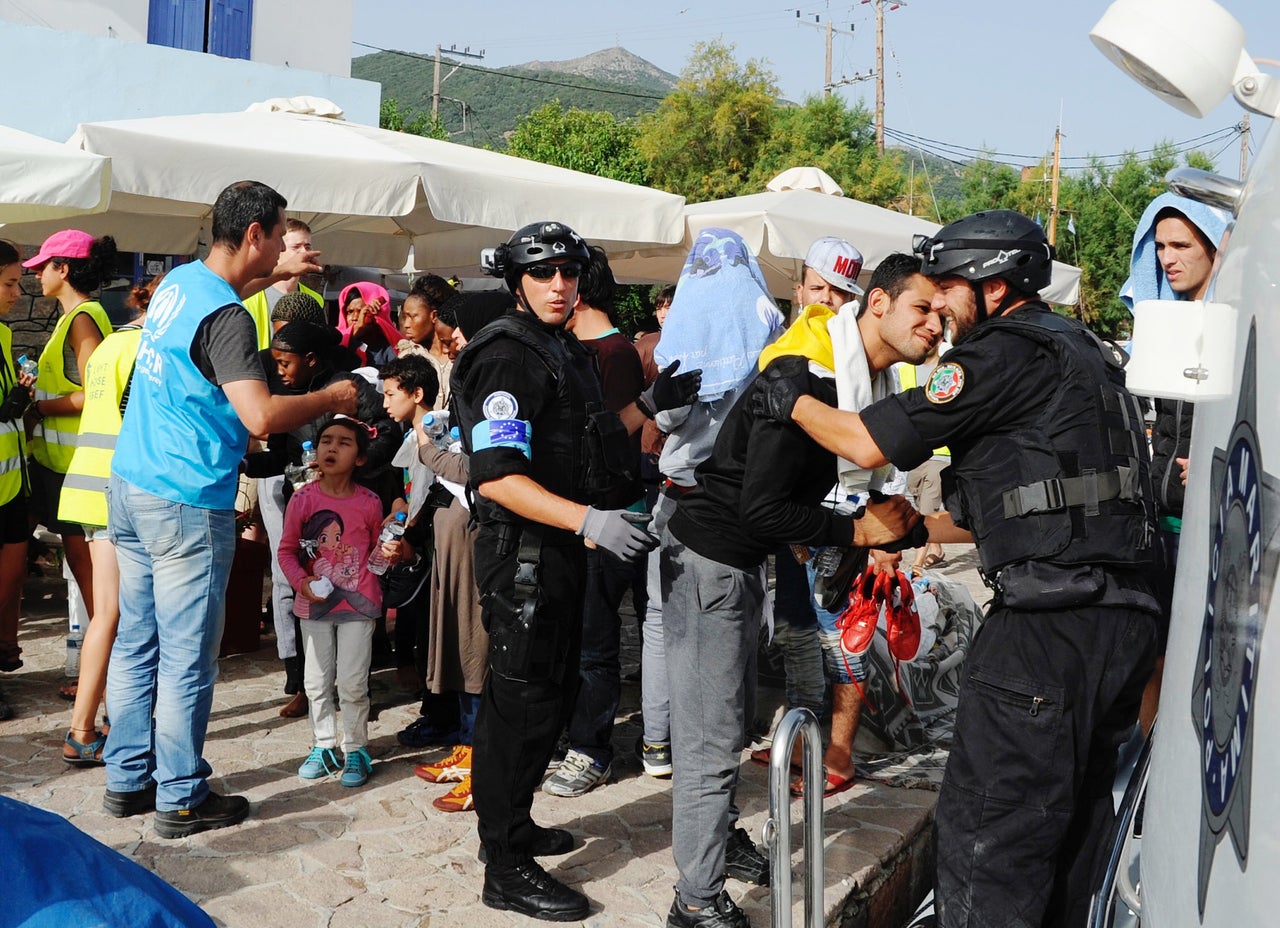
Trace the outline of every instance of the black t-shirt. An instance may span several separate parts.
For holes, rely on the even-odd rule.
[[[796,425],[755,417],[750,410],[751,398],[759,387],[754,383],[744,390],[723,424],[710,457],[695,470],[697,489],[681,498],[669,524],[672,535],[701,555],[745,571],[756,567],[780,544],[849,545],[854,535],[853,518],[819,505],[836,483],[836,456],[821,447]],[[836,402],[835,380],[809,373],[811,395],[833,406]],[[808,371],[807,359],[786,356],[770,363]]]
[[[616,414],[631,404],[644,389],[644,373],[640,357],[634,345],[624,336],[616,330],[607,335],[583,343],[595,355],[605,407]],[[640,451],[641,431],[637,431],[629,437],[631,481],[606,495],[600,502],[603,507],[612,509],[629,507],[643,496],[643,486],[640,481]]]
[[[189,354],[197,368],[210,383],[220,386],[239,380],[267,380],[258,356],[258,336],[254,321],[241,304],[234,302],[207,315],[198,327]]]

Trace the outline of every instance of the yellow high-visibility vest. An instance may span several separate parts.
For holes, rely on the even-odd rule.
[[[39,372],[34,394],[35,401],[58,398],[80,391],[82,387],[65,376],[63,355],[65,343],[73,321],[81,312],[87,312],[105,337],[112,332],[112,326],[101,304],[96,301],[86,301],[61,317],[39,359]],[[75,449],[76,437],[79,428],[80,414],[48,416],[36,426],[30,445],[31,452],[36,461],[57,473],[66,473]]]
[[[903,391],[917,386],[917,373],[916,366],[905,362],[898,364],[899,381]],[[933,450],[933,455],[950,457],[951,453],[948,446],[944,446]]]
[[[92,354],[86,368],[85,398],[75,450],[62,487],[58,513],[59,520],[94,526],[106,526],[108,513],[106,491],[111,476],[111,464],[122,421],[120,402],[132,374],[142,331],[141,327],[128,327],[120,330],[105,339]]]
[[[9,503],[23,491],[23,464],[25,456],[25,445],[23,425],[20,419],[16,421],[0,421],[0,506]],[[6,325],[0,324],[0,355],[3,359],[0,368],[0,402],[4,399],[17,383],[15,372],[12,362],[12,332]]]

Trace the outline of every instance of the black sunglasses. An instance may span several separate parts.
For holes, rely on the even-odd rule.
[[[564,264],[539,264],[531,266],[525,269],[525,273],[537,280],[552,280],[558,271],[565,280],[575,280],[581,275],[582,267],[578,264],[569,262]]]

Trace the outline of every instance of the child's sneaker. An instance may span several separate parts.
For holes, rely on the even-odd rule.
[[[372,760],[364,748],[346,753],[345,764],[340,780],[341,785],[345,787],[358,787],[364,785],[368,780],[372,766]]]
[[[336,755],[332,749],[315,746],[298,770],[298,775],[305,779],[318,779],[339,771],[341,768]]]
[[[461,812],[473,810],[474,806],[472,791],[472,781],[469,775],[447,793],[433,800],[433,806],[445,812]]]
[[[424,764],[416,766],[414,770],[415,775],[431,783],[458,782],[470,778],[472,763],[472,747],[468,745],[456,745],[449,756],[434,764]]]

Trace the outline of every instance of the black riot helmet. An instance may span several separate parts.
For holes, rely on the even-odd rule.
[[[1009,283],[1011,292],[993,314],[1001,313],[1008,303],[1019,297],[1032,297],[1049,284],[1052,274],[1053,249],[1039,224],[1018,212],[1010,210],[991,210],[972,214],[946,225],[932,237],[917,235],[913,242],[913,251],[921,258],[921,273],[932,278],[958,276],[969,281],[977,298],[979,322],[988,318],[980,282],[1001,277]]]
[[[481,268],[487,275],[503,278],[512,294],[516,294],[521,275],[526,268],[556,259],[567,259],[575,261],[584,269],[592,259],[585,241],[567,225],[553,221],[542,221],[527,225],[516,231],[507,242],[492,249],[484,249],[481,254]]]

